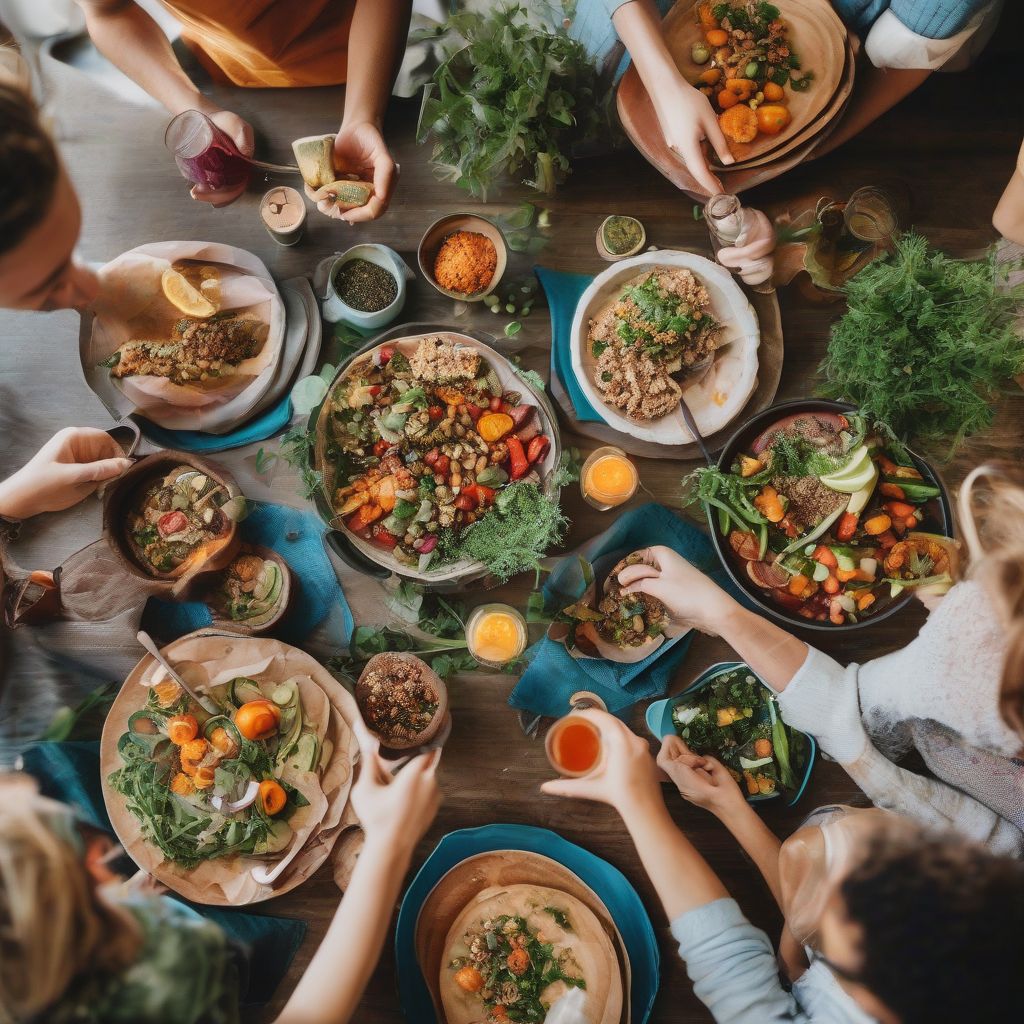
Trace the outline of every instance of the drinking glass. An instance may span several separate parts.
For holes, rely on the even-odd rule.
[[[892,203],[886,193],[875,187],[865,187],[856,190],[849,198],[843,211],[843,218],[847,230],[855,239],[876,245],[886,245],[897,229],[897,220]]]
[[[165,132],[165,145],[173,154],[180,173],[191,183],[213,191],[242,186],[248,182],[251,172],[250,161],[242,155],[228,135],[203,113],[197,110],[185,110],[171,120]]]

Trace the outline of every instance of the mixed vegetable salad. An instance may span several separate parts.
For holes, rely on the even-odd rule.
[[[252,550],[244,550],[228,567],[222,575],[213,599],[217,611],[224,617],[244,624],[251,629],[267,624],[278,614],[285,591],[285,575],[280,565],[271,558],[267,558]]]
[[[195,703],[174,681],[167,680],[150,687],[145,707],[133,713],[117,745],[124,766],[110,775],[110,783],[126,800],[128,809],[141,821],[143,833],[170,860],[188,869],[201,862],[231,855],[268,856],[280,853],[290,844],[294,832],[289,820],[311,801],[300,789],[330,756],[313,724],[305,718],[298,683],[293,678],[276,684],[239,677],[208,692],[222,712],[214,716]]]
[[[672,721],[679,736],[698,754],[714,756],[722,762],[749,797],[771,797],[783,790],[794,791],[799,787],[807,756],[807,741],[803,735],[785,725],[778,712],[776,698],[745,665],[717,675],[691,698],[677,703],[672,710]]]
[[[331,506],[349,530],[421,572],[475,552],[462,550],[468,528],[509,506],[500,499],[518,485],[542,485],[542,467],[551,445],[540,410],[517,392],[505,390],[493,368],[489,367],[478,349],[440,337],[426,337],[410,358],[393,345],[382,345],[356,364],[329,397],[327,456],[336,474]]]
[[[695,496],[714,517],[741,577],[745,577],[774,604],[802,618],[838,626],[855,623],[874,614],[907,588],[927,586],[943,592],[952,585],[957,553],[950,538],[928,530],[942,529],[941,490],[933,481],[925,480],[908,453],[879,429],[871,429],[863,415],[810,411],[785,416],[763,432],[739,454],[729,469],[709,468],[697,470]]]

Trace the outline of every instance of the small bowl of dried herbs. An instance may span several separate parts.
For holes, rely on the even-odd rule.
[[[335,260],[330,270],[323,305],[323,317],[330,322],[344,321],[360,328],[377,329],[390,323],[398,316],[405,304],[407,281],[413,279],[412,271],[394,250],[376,243],[365,243],[350,248]]]

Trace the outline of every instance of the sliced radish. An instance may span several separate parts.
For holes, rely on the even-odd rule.
[[[763,561],[752,560],[747,562],[746,567],[747,575],[756,586],[768,589],[782,588],[788,584],[789,576],[785,571],[775,564]]]

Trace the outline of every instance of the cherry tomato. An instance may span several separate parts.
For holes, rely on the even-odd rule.
[[[387,364],[396,352],[395,346],[391,345],[383,345],[379,351],[379,361],[382,366]]]
[[[429,407],[428,412],[430,419],[435,420],[439,420],[443,417],[444,411],[440,406],[434,405]]]
[[[434,468],[435,472],[445,476],[448,474],[450,467],[450,459],[447,455],[439,454],[434,463]]]
[[[375,523],[371,529],[371,533],[370,538],[371,542],[387,550],[391,550],[395,548],[399,542],[399,538],[392,534],[379,523]]]
[[[188,517],[181,511],[175,510],[166,513],[159,518],[157,525],[158,531],[163,538],[180,532],[188,528],[189,522]]]
[[[369,394],[374,397],[380,395],[383,390],[383,385],[373,385],[369,387]]]

